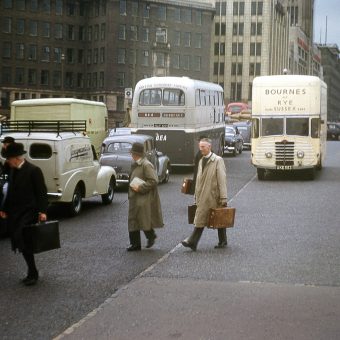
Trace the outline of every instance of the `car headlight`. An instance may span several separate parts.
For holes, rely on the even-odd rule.
[[[297,157],[300,158],[300,159],[304,157],[304,152],[302,151],[298,151],[297,153]]]
[[[271,152],[266,152],[265,154],[266,158],[270,158],[269,159],[273,157],[271,156],[273,156]]]

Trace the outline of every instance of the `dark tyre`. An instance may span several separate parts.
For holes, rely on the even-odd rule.
[[[68,207],[70,216],[75,216],[79,214],[82,208],[82,192],[79,186],[79,184],[75,189],[74,194],[73,192],[72,200],[69,204]]]
[[[241,143],[239,150],[239,154],[242,154],[243,149],[243,145]]]
[[[232,154],[233,154],[233,157],[236,157],[237,152],[236,145],[235,147]]]
[[[265,179],[265,169],[259,168],[257,168],[257,176],[259,181],[260,179],[260,181]]]
[[[315,169],[313,168],[314,169],[310,169],[306,170],[306,179],[309,180],[314,180],[315,176]]]
[[[170,176],[170,167],[168,164],[165,172],[165,176],[162,182],[163,183],[168,183]]]
[[[106,204],[111,204],[113,200],[114,196],[115,185],[115,181],[114,177],[111,177],[108,188],[107,193],[101,195],[102,201],[103,204],[108,205]]]

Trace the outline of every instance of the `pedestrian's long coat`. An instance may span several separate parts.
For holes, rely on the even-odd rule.
[[[227,199],[227,187],[226,170],[224,162],[222,158],[213,153],[207,163],[202,173],[202,158],[199,163],[195,191],[195,197],[197,208],[194,220],[194,225],[197,227],[204,227],[208,225],[209,212],[211,208],[221,207],[220,202]]]
[[[140,230],[145,230],[147,231],[155,228],[159,228],[163,227],[163,220],[160,200],[157,187],[158,181],[158,176],[151,162],[150,162],[144,157],[138,165],[136,162],[132,165],[132,171],[130,177],[131,182],[136,176],[146,182],[140,186],[138,192],[133,191],[130,186],[128,195],[129,199],[129,205],[128,228],[129,232]]]
[[[8,215],[9,232],[11,238],[12,248],[14,251],[18,249],[21,252],[25,250],[25,245],[22,231],[24,227],[37,222],[39,212],[46,213],[48,204],[47,191],[43,175],[40,168],[26,161],[25,162],[20,169],[13,169],[10,176],[7,196],[4,206],[4,210]]]

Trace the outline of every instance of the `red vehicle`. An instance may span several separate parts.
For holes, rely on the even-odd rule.
[[[233,102],[228,104],[227,109],[226,116],[228,119],[237,120],[237,121],[242,120],[247,120],[251,119],[251,110],[248,104],[247,104],[240,102]]]

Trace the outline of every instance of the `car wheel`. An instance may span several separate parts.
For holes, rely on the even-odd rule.
[[[239,150],[239,154],[242,154],[243,149],[243,145],[241,143]]]
[[[260,181],[265,179],[265,169],[259,168],[257,168],[257,176],[259,181],[260,179]]]
[[[233,157],[236,157],[237,151],[236,146],[235,145],[233,152]]]
[[[82,193],[80,188],[78,184],[74,191],[72,198],[72,200],[69,204],[69,212],[71,216],[75,216],[79,214],[82,208]]]
[[[112,203],[114,197],[115,181],[114,177],[112,176],[109,183],[108,190],[106,194],[102,194],[101,196],[103,204],[107,205],[108,204]]]
[[[162,182],[163,183],[168,183],[170,176],[170,168],[168,165],[165,172],[165,176]]]

